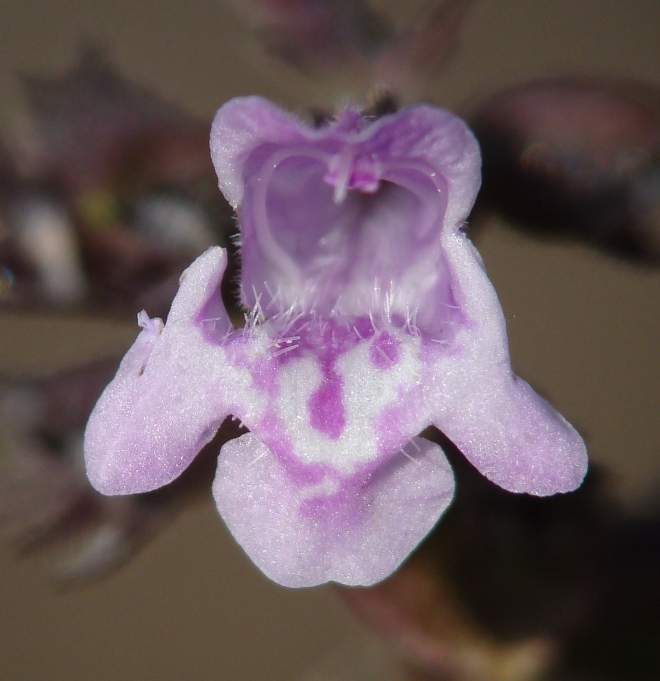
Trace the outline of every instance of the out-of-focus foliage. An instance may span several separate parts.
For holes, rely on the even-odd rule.
[[[248,29],[252,31],[260,48],[277,59],[327,85],[341,98],[351,94],[362,100],[370,89],[393,91],[400,100],[408,103],[425,99],[430,86],[457,46],[460,31],[472,0],[429,0],[411,20],[398,26],[381,8],[364,0],[227,0],[243,18]]]
[[[342,598],[360,619],[398,649],[414,669],[426,671],[430,678],[478,681],[527,681],[533,679],[608,681],[650,681],[660,676],[659,636],[660,582],[657,575],[660,558],[660,515],[653,512],[635,517],[621,510],[612,498],[607,477],[599,470],[593,470],[579,491],[544,499],[511,494],[484,480],[443,436],[436,433],[454,466],[457,478],[457,497],[445,517],[410,560],[393,577],[370,589],[337,588]]]
[[[230,209],[219,192],[208,149],[208,125],[118,76],[95,51],[87,51],[72,72],[55,79],[25,78],[35,136],[25,152],[0,149],[0,302],[13,311],[33,309],[132,318],[145,306],[154,315],[166,315],[183,269],[208,246],[219,243],[234,249],[228,238],[234,227]],[[54,569],[59,580],[70,584],[108,573],[129,558],[185,504],[207,472],[205,456],[180,483],[159,494],[106,498],[89,487],[82,460],[82,435],[89,412],[118,367],[119,357],[39,380],[3,380],[0,389],[0,519],[11,526],[18,552],[23,555],[54,548],[63,556]]]
[[[29,153],[0,153],[0,262],[2,269],[0,302],[77,307],[99,314],[121,311],[132,315],[146,305],[153,314],[166,314],[182,270],[209,245],[225,243],[232,228],[231,211],[218,191],[208,151],[208,125],[118,76],[95,51],[87,51],[72,72],[55,79],[26,78],[24,82],[32,114],[33,134]]]
[[[483,187],[478,210],[496,211],[527,229],[539,234],[581,240],[622,257],[653,265],[660,264],[660,90],[643,83],[601,78],[558,78],[528,82],[497,94],[482,104],[470,120],[481,144],[483,156]]]

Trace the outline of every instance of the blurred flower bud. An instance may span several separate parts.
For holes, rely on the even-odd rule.
[[[472,0],[429,0],[410,20],[398,22],[380,7],[364,0],[249,0],[241,2],[233,0],[232,5],[242,14],[264,51],[305,74],[313,76],[317,87],[321,81],[332,85],[333,99],[344,98],[349,93],[361,100],[371,88],[392,90],[405,104],[427,99],[429,88],[453,51]]]
[[[598,477],[590,474],[582,488],[573,493],[542,499],[503,491],[479,476],[440,432],[427,431],[426,436],[440,441],[455,469],[458,493],[443,523],[439,523],[410,559],[391,578],[371,588],[354,589],[336,588],[341,598],[359,619],[395,649],[413,670],[427,674],[410,678],[476,681],[529,681],[542,678],[555,663],[565,641],[582,626],[595,601],[596,566],[602,547],[604,526],[609,512]]]
[[[660,262],[660,90],[636,82],[581,78],[558,78],[531,82],[499,93],[484,103],[472,117],[471,122],[483,152],[483,180],[480,207],[500,213],[522,226],[552,236],[564,236],[583,240],[621,256],[653,264]]]
[[[265,49],[285,62],[305,70],[314,67],[335,65],[343,61],[366,57],[378,49],[391,31],[385,19],[362,0],[249,0],[245,2],[233,2],[235,8],[242,13],[254,30]]]
[[[375,82],[387,87],[405,102],[413,102],[427,99],[441,71],[458,46],[460,34],[472,4],[472,0],[446,0],[427,3],[424,8],[414,19],[394,33],[374,64],[372,76]]]

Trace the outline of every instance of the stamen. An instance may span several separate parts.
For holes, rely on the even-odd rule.
[[[348,181],[344,180],[339,184],[335,185],[333,195],[333,199],[336,205],[342,204],[345,199],[347,194],[348,188]]]
[[[343,150],[331,158],[328,164],[328,171],[323,180],[334,187],[333,197],[334,203],[338,205],[344,202],[347,195],[350,181],[353,170],[355,153],[350,146],[345,146]]]

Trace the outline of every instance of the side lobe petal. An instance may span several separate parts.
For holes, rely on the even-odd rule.
[[[442,451],[437,445],[422,438],[416,438],[385,464],[347,480],[328,479],[314,486],[302,486],[289,477],[286,469],[254,433],[249,433],[225,444],[222,449],[213,490],[219,512],[236,539],[252,560],[268,577],[285,586],[294,587],[313,586],[329,581],[356,586],[368,586],[384,579],[394,571],[432,528],[452,500],[454,489],[453,474]]]
[[[525,381],[511,374],[509,380],[500,380],[496,377],[474,377],[479,383],[470,395],[467,384],[465,394],[455,397],[452,407],[439,415],[434,421],[480,472],[504,489],[519,493],[523,492],[543,496],[575,490],[581,484],[587,469],[587,457],[585,445],[578,433],[550,404],[536,393]]]
[[[152,490],[170,482],[181,474],[204,445],[209,442],[228,413],[225,386],[228,372],[222,348],[207,343],[196,324],[196,316],[203,303],[213,296],[220,283],[227,261],[225,249],[213,248],[200,257],[182,276],[181,287],[173,303],[166,327],[160,320],[150,320],[144,312],[139,318],[144,328],[123,360],[115,377],[105,390],[91,414],[85,433],[84,451],[88,476],[94,488],[105,494],[133,494]],[[229,328],[229,321],[223,308],[224,322]]]
[[[575,490],[580,484],[587,470],[586,448],[582,439],[572,426],[525,382],[512,373],[508,351],[505,319],[494,289],[487,277],[477,253],[464,235],[449,235],[445,240],[445,252],[456,282],[456,300],[469,321],[456,337],[457,351],[437,358],[430,374],[431,398],[435,403],[433,421],[486,477],[509,491],[545,495]]]

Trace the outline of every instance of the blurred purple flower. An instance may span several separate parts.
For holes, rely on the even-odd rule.
[[[156,314],[165,314],[175,294],[182,269],[213,243],[227,244],[227,236],[234,228],[231,210],[217,190],[215,174],[208,151],[208,125],[122,77],[94,50],[85,50],[72,70],[54,79],[23,78],[33,130],[27,146],[0,147],[0,306],[24,311],[28,306],[68,313],[119,316],[146,306]],[[82,464],[82,435],[90,411],[120,362],[118,358],[86,365],[45,378],[25,379],[0,375],[0,525],[8,524],[11,541],[20,555],[57,554],[54,575],[59,583],[73,584],[106,575],[133,555],[202,490],[208,491],[216,457],[202,455],[176,484],[149,494],[108,499],[90,486]]]
[[[371,122],[354,110],[345,110],[328,126],[315,130],[258,97],[230,101],[218,112],[212,130],[211,149],[221,189],[238,211],[242,237],[241,302],[249,308],[244,329],[233,328],[219,294],[227,259],[224,249],[210,249],[186,270],[166,323],[141,313],[138,320],[143,329],[90,417],[85,436],[86,469],[94,487],[106,494],[134,494],[167,485],[185,470],[229,414],[239,419],[251,431],[223,445],[213,488],[219,512],[242,547],[267,576],[287,586],[308,586],[328,581],[368,586],[390,575],[431,529],[452,499],[455,480],[440,446],[417,435],[430,425],[438,426],[482,473],[507,490],[544,495],[576,489],[586,471],[586,452],[579,434],[544,400],[511,372],[503,313],[477,253],[461,229],[479,188],[479,150],[465,123],[446,111],[418,105]]]

